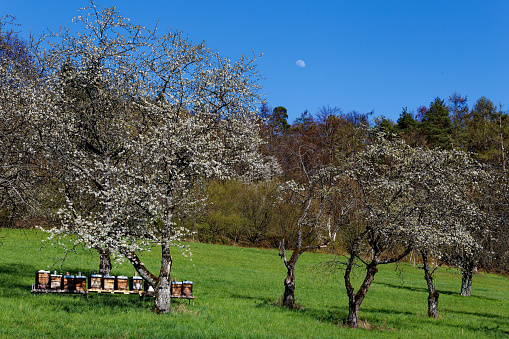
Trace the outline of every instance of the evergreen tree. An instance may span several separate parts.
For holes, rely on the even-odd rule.
[[[444,101],[437,97],[434,102],[432,102],[429,109],[424,115],[421,127],[422,132],[426,137],[427,142],[434,148],[448,149],[452,149],[452,135],[453,127],[449,115],[449,109],[445,106]]]
[[[417,145],[421,145],[425,144],[420,129],[420,122],[416,120],[416,119],[412,113],[408,112],[406,106],[402,111],[395,127],[399,130],[399,134],[408,144],[413,146]]]
[[[287,109],[282,106],[278,106],[273,109],[272,115],[269,118],[268,123],[271,129],[274,136],[282,137],[289,130],[290,126],[287,121],[288,117]]]
[[[416,129],[418,123],[414,118],[412,114],[408,112],[407,108],[405,107],[400,115],[400,117],[397,121],[397,125],[399,129],[403,132],[407,132],[412,129]]]

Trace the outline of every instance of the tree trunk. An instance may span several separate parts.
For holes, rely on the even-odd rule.
[[[471,292],[471,288],[473,277],[473,273],[471,270],[467,270],[462,272],[462,280],[461,295],[464,296],[470,296]]]
[[[351,328],[357,328],[358,324],[359,311],[361,303],[356,303],[354,299],[353,303],[350,299],[349,304],[349,312],[347,320],[347,325]]]
[[[99,273],[103,275],[104,276],[109,276],[111,272],[112,267],[110,255],[110,250],[108,249],[98,248],[98,251],[100,255],[100,262]]]
[[[429,293],[428,300],[428,317],[432,317],[436,319],[438,318],[438,304],[439,292],[435,290],[434,291]]]
[[[171,311],[171,280],[170,273],[171,275],[172,258],[170,254],[170,247],[169,243],[162,245],[162,251],[161,268],[158,280],[155,288],[155,297],[153,311],[156,313],[167,313]]]
[[[287,307],[291,309],[295,308],[295,299],[294,295],[295,289],[295,275],[294,273],[295,269],[295,265],[292,263],[287,263],[287,276],[284,282],[285,289],[283,297],[283,306]]]
[[[345,283],[347,286],[347,292],[349,299],[349,314],[347,320],[347,325],[351,328],[357,328],[358,324],[359,309],[374,279],[375,274],[378,272],[376,261],[372,261],[367,267],[366,274],[365,278],[361,286],[355,295],[353,293],[353,289],[350,280],[350,271],[348,271],[348,275],[345,274]]]
[[[432,317],[436,319],[438,318],[438,303],[439,293],[440,292],[436,291],[433,279],[433,274],[430,270],[428,260],[428,253],[425,251],[421,251],[421,254],[423,261],[424,276],[428,287],[428,317]]]
[[[473,277],[473,272],[475,268],[475,267],[474,263],[470,260],[466,260],[464,264],[461,269],[462,273],[462,278],[461,295],[464,296],[470,296]]]
[[[154,312],[159,314],[162,313],[167,313],[171,311],[171,283],[170,279],[164,278],[160,278],[156,286],[155,291],[155,297],[153,309]]]

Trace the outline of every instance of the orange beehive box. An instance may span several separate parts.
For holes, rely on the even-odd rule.
[[[35,288],[38,289],[46,289],[50,288],[50,271],[40,270],[36,273],[36,279]]]
[[[176,296],[180,296],[182,293],[182,282],[173,281],[172,284],[171,291],[171,295]]]
[[[114,290],[115,288],[115,276],[104,276],[102,280],[102,289],[105,290]]]
[[[88,277],[79,275],[75,277],[75,289],[78,291],[85,291],[86,289],[86,280],[87,278]]]
[[[114,289],[123,291],[127,290],[128,282],[128,277],[126,276],[117,276],[116,281],[116,288]]]
[[[192,294],[193,281],[189,281],[185,280],[187,281],[183,281],[182,289],[182,293],[187,296],[191,296]]]

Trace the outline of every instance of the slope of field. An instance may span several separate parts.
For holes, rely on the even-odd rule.
[[[188,305],[186,301],[172,302],[174,313],[157,316],[150,311],[153,301],[148,298],[144,300],[135,295],[89,294],[89,298],[76,295],[31,295],[30,290],[38,269],[78,272],[88,275],[98,268],[98,254],[81,249],[78,254],[70,254],[61,267],[55,258],[62,255],[62,250],[49,247],[39,250],[44,234],[38,231],[0,229],[0,338],[79,337],[110,338],[172,337],[187,338],[351,338],[379,337],[402,338],[458,338],[509,337],[509,278],[481,273],[474,277],[471,297],[460,297],[461,276],[457,270],[441,268],[437,275],[438,290],[441,294],[439,302],[440,320],[427,318],[427,292],[422,270],[405,263],[381,268],[361,308],[360,316],[363,328],[352,330],[341,325],[348,312],[347,300],[341,274],[325,274],[316,272],[316,264],[337,258],[331,255],[307,253],[298,261],[296,272],[296,296],[301,306],[300,310],[286,310],[274,305],[282,291],[286,270],[276,250],[270,250],[201,244],[192,244],[192,262],[175,251],[172,275],[180,281],[188,279],[194,282],[195,306]],[[158,273],[158,248],[142,256],[144,264]],[[112,275],[134,275],[134,270],[127,262],[113,269]],[[362,271],[356,277],[361,278]]]

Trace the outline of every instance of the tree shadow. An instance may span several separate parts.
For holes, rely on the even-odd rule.
[[[256,305],[256,307],[261,308],[263,307],[274,306],[276,301],[275,299],[267,297],[255,296],[251,295],[247,295],[237,294],[235,293],[230,295],[232,298],[248,300],[260,301],[261,302]]]
[[[491,325],[477,326],[471,324],[465,325],[466,324],[456,325],[448,325],[448,326],[456,328],[463,330],[467,330],[475,332],[481,332],[483,335],[495,338],[505,338],[509,337],[509,331],[499,328],[503,326],[507,327],[507,323],[506,319],[505,319],[499,321],[495,321],[496,325],[490,326]],[[457,313],[462,313],[461,311]]]
[[[502,320],[507,324],[509,320],[507,316],[503,316],[494,314],[479,312],[459,311],[452,310],[450,309],[444,308],[443,311],[450,313],[458,314],[463,315],[469,315],[493,319],[498,319]]]
[[[36,270],[34,266],[19,263],[15,264],[0,264],[0,296],[5,297],[10,297],[21,294],[26,293],[30,293],[31,287],[31,283],[26,283],[22,282],[27,279],[19,279],[19,277],[26,277],[31,271],[34,284],[35,282],[35,276]]]
[[[427,288],[423,287],[418,287],[399,285],[389,283],[379,282],[373,282],[373,284],[378,284],[393,288],[400,289],[408,290],[411,291],[416,292],[429,293],[428,292]],[[449,295],[460,296],[460,293],[451,291],[441,290],[439,288],[438,292],[443,295]],[[488,297],[473,295],[469,296],[471,297],[464,297],[467,298],[474,298],[484,300],[497,301],[498,299]]]
[[[337,325],[342,324],[348,315],[348,307],[342,308],[333,306],[332,308],[316,308],[312,307],[296,308],[291,310],[282,306],[277,306],[276,304],[277,298],[262,297],[258,296],[235,294],[230,295],[234,298],[259,301],[255,306],[257,308],[276,308],[289,311],[290,312],[298,312],[302,316],[306,316],[320,322]]]

